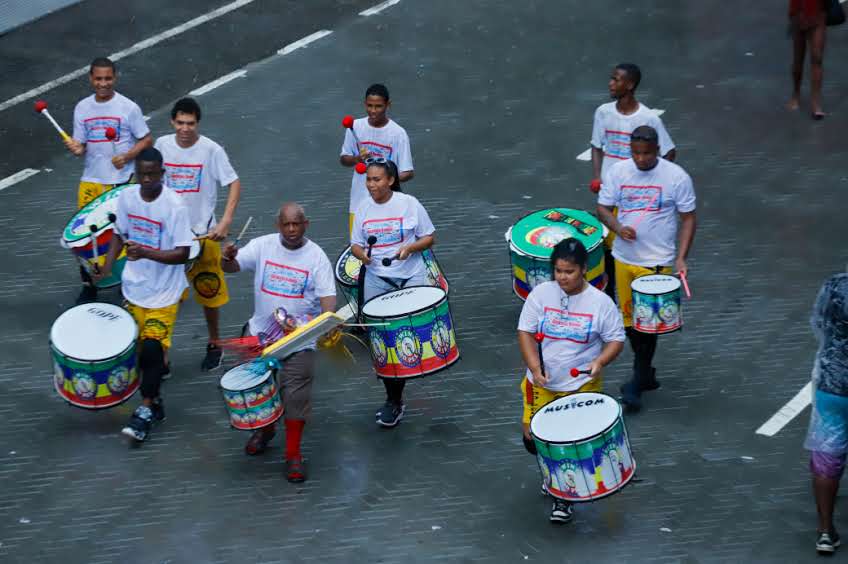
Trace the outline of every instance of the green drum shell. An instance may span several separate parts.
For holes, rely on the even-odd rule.
[[[133,395],[140,385],[140,377],[135,367],[136,363],[136,355],[137,343],[135,339],[127,348],[119,354],[108,359],[93,361],[81,360],[67,355],[54,346],[52,341],[49,345],[51,356],[54,362],[54,386],[58,394],[66,401],[72,405],[86,409],[102,409],[115,406],[127,400]],[[110,371],[122,365],[126,367],[131,378],[124,395],[114,397],[111,401],[102,404],[97,402],[97,395],[94,401],[85,403],[80,399],[71,396],[64,391],[63,386],[60,386],[57,368],[63,369],[62,380],[64,385],[64,369],[89,375]]]

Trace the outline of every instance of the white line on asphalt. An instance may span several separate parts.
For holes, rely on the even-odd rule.
[[[583,161],[591,161],[591,148],[590,148],[582,152],[576,156],[576,160]],[[657,115],[658,117],[663,115],[666,111],[662,109],[652,109],[651,111]],[[848,1],[848,0],[844,0],[844,1]]]
[[[0,191],[1,191],[30,177],[41,172],[37,169],[26,168],[0,181]]]
[[[190,96],[200,96],[220,86],[240,77],[244,77],[248,72],[244,70],[238,70],[219,78],[209,83],[194,90],[189,93]]]
[[[756,433],[770,437],[774,435],[793,419],[811,403],[811,398],[812,382],[808,382],[794,397],[775,413],[772,417],[756,430]]]
[[[286,55],[313,42],[333,33],[329,30],[320,30],[287,45],[278,51],[278,55]]]
[[[256,0],[237,0],[226,5],[135,44],[130,47],[108,56],[113,61],[117,61],[166,40],[251,3]],[[10,107],[74,80],[88,73],[89,67],[85,66],[10,99],[0,104],[0,111],[4,111]]]
[[[374,6],[359,13],[360,16],[370,16],[375,15],[379,13],[385,9],[399,3],[401,0],[387,0]]]

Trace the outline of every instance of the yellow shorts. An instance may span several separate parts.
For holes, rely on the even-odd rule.
[[[144,308],[125,301],[123,306],[131,313],[139,328],[139,341],[146,339],[158,340],[162,345],[166,349],[171,347],[171,339],[175,322],[179,307],[179,303],[161,308]]]
[[[99,196],[113,189],[117,185],[111,184],[102,184],[98,183],[81,181],[79,184],[78,193],[78,209],[80,209],[92,201]]]
[[[623,318],[624,327],[632,327],[632,297],[631,284],[633,280],[640,276],[658,273],[663,274],[672,274],[672,267],[651,268],[627,264],[615,259],[615,281],[619,307]]]
[[[591,380],[576,390],[563,392],[553,391],[540,386],[534,386],[526,377],[522,377],[520,388],[523,399],[523,409],[522,424],[529,425],[531,419],[536,412],[545,405],[556,399],[580,392],[602,392],[602,376],[599,377]]]
[[[349,235],[352,236],[352,231],[355,219],[355,214],[350,212],[349,213]]]
[[[194,291],[195,301],[205,307],[218,308],[229,302],[228,290],[221,264],[222,255],[220,242],[208,240],[202,241],[200,255],[190,270],[186,274],[190,288]],[[184,293],[183,300],[188,296]]]

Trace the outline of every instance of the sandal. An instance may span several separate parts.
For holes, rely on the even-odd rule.
[[[276,433],[274,427],[270,427],[269,431],[267,427],[255,430],[245,446],[245,450],[246,454],[252,456],[264,453],[268,444],[274,437]]]
[[[302,458],[298,457],[298,458],[289,459],[285,461],[286,467],[286,479],[292,483],[303,483],[306,479],[306,474]]]

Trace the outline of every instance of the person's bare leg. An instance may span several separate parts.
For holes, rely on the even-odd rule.
[[[791,68],[791,72],[793,84],[793,90],[791,99],[787,104],[787,108],[791,110],[796,110],[800,107],[801,86],[803,75],[803,69],[806,52],[806,40],[805,33],[798,29],[793,29],[792,35],[793,43],[793,60]]]
[[[818,519],[818,531],[831,533],[834,529],[833,526],[833,516],[835,503],[839,486],[839,479],[825,478],[813,475],[813,488],[817,507]]]
[[[825,115],[822,108],[823,59],[825,45],[826,31],[826,26],[823,23],[807,33],[810,44],[811,80],[811,110],[814,118],[819,119]]]
[[[219,321],[220,317],[218,308],[203,307],[207,326],[210,343],[216,343],[219,339]]]

